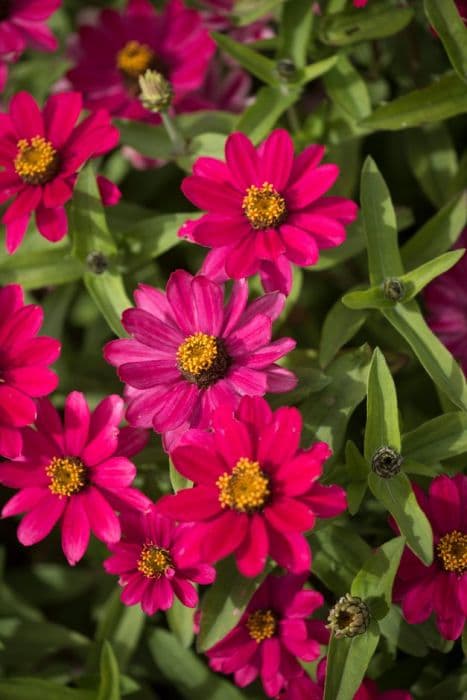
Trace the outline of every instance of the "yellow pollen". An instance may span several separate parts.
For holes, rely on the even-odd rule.
[[[242,208],[251,225],[255,229],[264,229],[276,226],[281,222],[286,214],[286,204],[284,199],[276,190],[272,184],[265,181],[261,187],[253,185],[248,188],[242,204]]]
[[[219,498],[222,508],[228,507],[241,512],[249,512],[261,509],[270,495],[268,478],[261,470],[258,462],[243,457],[240,458],[230,474],[226,473],[222,474],[218,479],[216,484],[219,489]]]
[[[20,139],[17,143],[18,152],[14,161],[14,167],[17,174],[26,182],[30,184],[43,184],[52,179],[56,171],[57,159],[57,153],[51,142],[41,136],[36,135],[30,139]]]
[[[454,572],[460,575],[467,570],[467,534],[454,530],[441,538],[437,545],[437,554],[445,571]]]
[[[258,610],[248,616],[246,624],[250,637],[258,643],[266,639],[273,637],[276,629],[276,620],[272,610]]]
[[[142,574],[148,578],[157,579],[164,575],[169,568],[173,565],[169,552],[165,549],[157,546],[152,543],[148,543],[143,546],[137,564],[137,568]]]
[[[117,68],[127,75],[132,78],[137,78],[145,72],[151,65],[154,61],[155,55],[151,48],[145,44],[141,44],[137,41],[131,40],[117,54]]]
[[[177,351],[177,362],[180,370],[195,376],[211,367],[218,353],[216,337],[201,332],[197,332],[187,338],[179,347]]]
[[[75,457],[54,457],[46,469],[46,474],[50,479],[49,488],[52,493],[61,497],[66,496],[71,496],[80,492],[86,486],[86,468],[81,460]]]

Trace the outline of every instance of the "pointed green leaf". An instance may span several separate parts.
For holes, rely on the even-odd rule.
[[[404,457],[430,464],[461,455],[467,451],[467,412],[452,412],[437,417],[423,424],[402,436],[402,450]]]
[[[372,552],[370,556],[356,576],[351,587],[351,594],[360,597],[367,604],[374,619],[380,620],[387,615],[391,606],[393,584],[405,545],[405,537],[397,537],[385,543]]]
[[[269,13],[275,10],[278,6],[282,4],[284,0],[236,0],[233,10],[235,14],[236,23],[239,26],[245,26],[263,17]]]
[[[439,0],[424,0],[425,11],[429,21],[437,33],[440,38],[452,64],[460,78],[467,82],[467,30],[464,24],[464,19],[460,15],[460,11],[453,0],[444,0],[440,3]]]
[[[377,623],[371,622],[369,628],[365,633],[352,638],[345,638],[337,639],[332,635],[328,650],[324,700],[352,700],[364,677],[371,659],[376,649],[380,637]]]
[[[367,411],[367,420],[365,432],[365,448],[364,452],[366,460],[370,463],[375,452],[383,446],[388,446],[400,453],[401,445],[396,391],[393,379],[383,354],[377,347],[374,352],[368,378]]]
[[[359,509],[367,488],[367,482],[369,470],[369,465],[353,442],[350,440],[346,443],[345,456],[347,475],[351,482],[346,487],[347,492],[348,508],[350,514],[353,515],[357,513]]]
[[[309,64],[303,69],[302,76],[302,82],[305,83],[309,82],[323,75],[333,67],[336,63],[338,59],[338,55],[334,55],[311,64]]]
[[[256,144],[266,138],[284,112],[297,100],[300,94],[300,89],[296,87],[283,85],[279,87],[263,87],[257,92],[255,102],[243,113],[235,126],[235,130],[241,131],[248,135],[251,140]]]
[[[426,195],[436,207],[440,207],[450,199],[452,183],[458,169],[457,156],[454,144],[447,126],[442,123],[435,123],[411,131],[406,134],[406,139],[409,163],[422,189]]]
[[[331,14],[324,17],[319,24],[319,34],[322,41],[333,46],[342,46],[366,40],[386,37],[397,33],[409,24],[413,16],[413,11],[408,8],[399,8],[382,3],[372,3],[363,11],[349,10],[341,13]]]
[[[83,273],[83,264],[71,254],[71,247],[68,245],[56,248],[49,245],[47,249],[30,252],[24,252],[20,249],[14,256],[9,256],[6,260],[0,259],[0,284],[20,283],[25,290],[36,289],[49,285],[53,286],[62,285],[80,279]]]
[[[216,32],[211,33],[218,46],[236,60],[243,68],[263,82],[272,87],[277,86],[280,81],[275,62],[267,58],[261,54],[243,43],[237,42],[227,35]]]
[[[342,303],[350,310],[363,312],[366,309],[391,307],[394,305],[394,301],[387,299],[383,291],[382,285],[364,290],[359,290],[346,293],[342,298]]]
[[[403,300],[404,304],[412,299],[428,284],[434,279],[448,270],[456,264],[462,258],[465,253],[465,249],[459,249],[447,252],[427,262],[405,274],[399,278],[402,283],[405,290]]]
[[[333,68],[326,73],[324,77],[324,83],[326,91],[330,98],[353,120],[360,121],[371,114],[371,102],[367,87],[365,82],[347,57],[342,53]]]
[[[283,5],[279,27],[279,47],[278,58],[291,58],[298,69],[305,67],[310,34],[314,16],[312,12],[312,8],[308,0],[289,0]]]
[[[174,598],[173,606],[166,612],[167,621],[170,629],[184,648],[189,648],[193,642],[194,636],[194,619],[195,609],[184,606],[178,598]]]
[[[102,650],[100,664],[100,682],[96,700],[120,700],[120,677],[118,665],[110,643],[105,640]]]
[[[365,322],[367,315],[364,311],[355,311],[345,308],[341,300],[338,300],[329,311],[324,322],[320,341],[319,354],[320,365],[324,368],[328,365],[338,352],[359,330]]]
[[[72,689],[46,680],[42,680],[36,677],[25,678],[9,678],[0,680],[0,697],[4,700],[95,700],[96,696],[94,691]]]

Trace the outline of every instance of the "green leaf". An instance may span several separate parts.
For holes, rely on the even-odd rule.
[[[368,484],[374,496],[382,503],[395,519],[402,535],[404,535],[410,548],[426,565],[431,565],[433,558],[433,540],[431,526],[425,514],[418,504],[407,476],[402,472],[388,479],[381,478],[371,471],[368,477]]]
[[[349,440],[346,445],[345,452],[345,459],[347,475],[349,476],[350,482],[347,487],[348,512],[353,515],[357,513],[359,509],[367,488],[367,482],[369,470],[369,465],[353,442]]]
[[[380,309],[394,306],[394,301],[387,299],[384,293],[382,284],[381,286],[370,287],[370,289],[353,291],[346,293],[342,298],[342,303],[350,310],[363,312],[366,309],[370,309],[375,308]]]
[[[240,26],[245,26],[263,17],[275,9],[285,1],[283,0],[236,0],[233,10],[235,14],[236,22]]]
[[[409,162],[415,176],[425,194],[436,207],[442,206],[451,197],[452,183],[458,169],[457,157],[455,148],[447,126],[442,123],[434,123],[418,129],[411,130],[406,136],[407,149]]]
[[[405,537],[397,537],[385,543],[374,551],[370,556],[356,576],[351,587],[351,594],[360,597],[368,605],[372,617],[379,620],[387,615],[391,606],[393,584],[405,545]]]
[[[170,629],[184,648],[189,648],[193,642],[194,636],[194,619],[195,609],[183,605],[179,599],[175,597],[172,607],[166,612],[167,621]]]
[[[193,484],[193,482],[180,474],[176,469],[171,460],[169,458],[169,471],[170,481],[173,489],[175,493],[183,489],[190,488]]]
[[[216,32],[212,32],[213,37],[220,48],[225,51],[239,63],[243,68],[263,82],[272,87],[277,86],[280,82],[275,63],[250,47],[234,40],[227,35]]]
[[[389,6],[387,2],[378,3],[374,2],[363,11],[351,10],[326,16],[319,23],[319,36],[324,43],[334,46],[344,46],[365,40],[376,39],[391,36],[399,32],[409,24],[413,16],[413,11],[408,8],[400,8]]]
[[[362,121],[360,125],[370,130],[398,130],[443,120],[467,112],[467,93],[464,82],[459,79],[457,75],[450,72],[446,74],[426,88],[416,90],[400,97],[374,111],[371,116]]]
[[[379,638],[379,632],[377,624],[373,620],[365,633],[352,638],[346,638],[336,639],[332,634],[328,650],[324,700],[352,700],[361,683],[378,644]]]
[[[465,253],[465,249],[459,249],[447,252],[433,259],[426,262],[400,277],[402,283],[405,291],[403,299],[404,303],[412,299],[428,284],[434,279],[448,270],[452,267],[462,258]]]
[[[72,689],[49,681],[38,679],[37,677],[25,678],[19,677],[0,680],[0,695],[3,700],[95,700],[96,696],[94,691]]]
[[[55,286],[78,280],[83,275],[83,265],[71,253],[71,249],[69,245],[62,247],[53,247],[49,244],[46,250],[40,250],[33,252],[24,252],[20,249],[15,255],[0,261],[0,284],[20,283],[25,290],[36,289],[48,285]]]
[[[370,463],[375,452],[383,446],[388,446],[399,452],[401,448],[396,390],[393,379],[383,354],[377,347],[373,355],[368,378],[367,413],[367,419],[365,433],[365,447],[364,452],[366,460]]]
[[[297,100],[300,94],[300,89],[296,87],[283,85],[279,87],[263,87],[257,93],[255,101],[241,116],[234,129],[243,132],[248,135],[255,145],[264,139],[268,135],[284,112]]]
[[[326,73],[335,65],[338,59],[338,55],[334,55],[311,64],[308,64],[303,70],[301,79],[304,84],[313,80],[317,78]]]
[[[429,21],[438,34],[449,58],[452,65],[461,79],[467,82],[467,30],[458,8],[453,0],[443,0],[443,3],[438,0],[424,0],[425,11]]]
[[[424,693],[423,700],[439,700],[440,698],[459,699],[459,700],[465,697],[465,693],[467,693],[467,675],[464,667],[459,670],[450,673],[448,678],[445,678],[444,680],[428,689],[426,693]]]
[[[118,665],[112,647],[108,641],[104,641],[101,655],[100,666],[100,673],[101,677],[96,700],[120,700],[120,677]]]
[[[452,457],[456,457],[467,452],[467,414],[463,412],[452,412],[437,417],[424,423],[417,428],[407,433],[402,436],[402,452],[405,458],[429,464],[438,462]]]
[[[304,67],[306,63],[307,52],[313,20],[312,6],[308,0],[289,0],[282,5],[281,20],[279,26],[279,45],[278,58],[288,58],[292,59],[296,67],[300,69]]]
[[[182,242],[182,238],[178,237],[178,232],[181,227],[188,219],[192,220],[201,216],[196,212],[187,212],[183,213],[161,214],[146,218],[123,228],[117,235],[120,245],[128,247],[133,257],[128,262],[128,267],[133,268],[145,263],[149,259],[155,259]]]
[[[380,633],[385,637],[395,646],[399,647],[403,651],[413,656],[422,657],[428,653],[429,647],[427,636],[421,625],[411,625],[406,622],[399,607],[392,604],[388,613],[383,619],[379,621]]]
[[[346,114],[355,121],[359,121],[371,114],[371,105],[369,93],[365,82],[347,57],[342,53],[333,68],[326,73],[324,77],[324,85],[329,96],[340,108]]]
[[[341,300],[338,300],[331,308],[326,317],[323,325],[319,349],[319,358],[321,367],[325,368],[343,346],[357,333],[364,323],[367,317],[366,313],[362,311],[356,311],[350,310],[344,306]]]
[[[66,651],[73,652],[74,656],[82,657],[90,646],[90,640],[81,634],[61,625],[45,622],[22,622],[16,621],[8,634],[0,634],[5,642],[5,650],[2,657],[7,666],[21,669],[26,672],[34,670],[40,662],[48,656]]]

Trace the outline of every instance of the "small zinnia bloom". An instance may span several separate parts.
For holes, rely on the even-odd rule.
[[[120,598],[125,605],[133,605],[140,603],[143,611],[148,615],[152,615],[159,610],[167,610],[172,606],[175,596],[187,607],[197,607],[198,595],[193,583],[207,584],[212,583],[215,578],[215,569],[211,566],[200,562],[187,543],[186,535],[191,526],[177,526],[168,519],[158,513],[154,505],[149,512],[143,513],[125,513],[121,515],[122,541],[108,546],[112,554],[104,563],[105,570],[110,574],[119,574],[119,584],[124,587]]]
[[[323,604],[323,596],[314,590],[303,590],[308,574],[298,576],[289,574],[285,576],[269,575],[250,601],[239,623],[230,633],[207,652],[211,668],[226,674],[233,673],[235,682],[241,688],[247,686],[259,676],[267,697],[275,697],[291,678],[302,676],[302,668],[297,659],[312,661],[320,657],[320,645],[328,642],[329,636],[322,621],[308,619],[311,614]]]
[[[409,623],[416,624],[425,621],[434,612],[437,626],[440,633],[445,639],[456,640],[462,633],[467,615],[467,476],[459,474],[452,478],[445,475],[438,476],[431,482],[428,495],[415,485],[414,489],[419,503],[431,523],[434,536],[434,560],[431,566],[424,565],[409,549],[405,548],[394,586],[393,600],[401,603],[404,616]]]
[[[25,305],[22,288],[18,285],[12,284],[0,289],[0,455],[10,459],[18,457],[22,448],[21,428],[34,422],[36,415],[36,407],[35,398],[45,396],[54,391],[58,383],[58,376],[47,367],[57,359],[60,353],[60,343],[56,339],[49,337],[36,337],[44,319],[41,307],[31,304]]]
[[[166,293],[143,284],[134,294],[137,308],[124,311],[122,322],[131,339],[113,340],[105,346],[104,355],[107,361],[118,368],[119,377],[127,384],[128,411],[127,419],[130,424],[139,427],[153,427],[155,431],[165,433],[179,429],[183,432],[190,427],[209,427],[212,411],[221,404],[235,409],[242,395],[262,395],[268,392],[285,392],[296,386],[296,378],[291,372],[276,365],[276,361],[295,347],[295,340],[285,338],[271,342],[272,322],[281,312],[285,299],[278,293],[269,294],[257,299],[247,306],[248,286],[244,280],[235,283],[228,303],[224,307],[224,287],[200,275],[194,276],[183,270],[177,270],[170,276]]]
[[[234,553],[240,573],[246,576],[256,576],[263,570],[268,554],[280,565],[296,574],[311,568],[311,552],[303,533],[313,528],[316,517],[332,517],[341,513],[346,507],[345,492],[338,486],[322,486],[317,482],[323,471],[323,462],[332,454],[326,443],[317,442],[308,451],[299,448],[303,420],[297,408],[282,407],[273,413],[264,398],[243,397],[235,414],[229,407],[220,407],[213,415],[213,431],[191,430],[171,453],[171,458],[178,472],[196,483],[194,487],[163,498],[158,502],[161,511],[176,520],[197,522],[193,532],[193,546],[199,546],[206,561],[215,561]]]
[[[265,289],[289,293],[291,286],[291,262],[304,267],[317,263],[320,249],[340,245],[346,238],[345,225],[356,219],[357,207],[355,203],[344,198],[323,196],[333,185],[339,174],[339,166],[331,164],[319,165],[324,153],[324,146],[311,145],[295,159],[292,139],[284,129],[276,129],[257,150],[243,133],[234,133],[228,137],[225,148],[226,162],[211,158],[198,158],[193,167],[193,174],[183,180],[182,189],[188,199],[207,213],[197,220],[185,222],[178,234],[211,249],[206,264],[214,257],[213,266],[224,270],[227,277],[236,279],[260,273]]]
[[[146,435],[141,431],[128,428],[118,429],[124,410],[123,400],[115,395],[105,398],[91,414],[83,394],[74,391],[66,398],[63,423],[57,411],[47,399],[39,399],[35,429],[23,428],[23,454],[16,460],[0,464],[0,483],[20,490],[7,502],[2,511],[2,518],[26,512],[18,528],[18,540],[25,546],[33,545],[46,537],[60,519],[63,551],[70,565],[74,565],[83,557],[88,545],[91,531],[103,542],[117,542],[121,534],[119,520],[115,512],[129,507],[144,511],[150,507],[150,501],[140,492],[130,487],[136,475],[136,468],[128,458],[142,449],[146,441]]]
[[[107,152],[117,144],[119,137],[117,129],[111,125],[108,114],[102,110],[75,124],[82,110],[82,97],[77,93],[66,93],[49,96],[42,112],[31,95],[21,91],[12,98],[8,114],[0,114],[0,166],[4,167],[0,174],[0,204],[14,196],[13,201],[3,215],[2,221],[6,226],[6,246],[9,253],[13,253],[22,241],[33,211],[39,233],[48,240],[54,242],[62,239],[67,234],[68,224],[64,204],[71,198],[78,171],[87,160]],[[115,186],[105,180],[104,194],[115,202]]]

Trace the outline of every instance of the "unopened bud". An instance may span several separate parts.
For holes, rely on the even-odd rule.
[[[383,290],[384,296],[388,299],[392,301],[398,301],[402,300],[405,294],[404,284],[397,278],[386,278],[383,283]]]
[[[350,638],[365,633],[368,628],[370,621],[370,613],[368,607],[364,601],[359,597],[346,593],[343,597],[342,596],[330,611],[328,618],[328,627],[332,632],[336,638],[348,637]]]
[[[109,262],[107,256],[103,253],[99,251],[92,251],[87,255],[86,259],[86,263],[89,270],[95,274],[101,274],[105,272],[109,266]]]
[[[170,82],[165,79],[163,75],[156,71],[148,69],[145,73],[138,78],[140,89],[140,93],[139,98],[145,108],[153,112],[159,112],[167,109],[171,103],[173,95],[173,90]]]
[[[284,58],[277,61],[277,71],[280,77],[286,80],[290,80],[294,78],[296,74],[296,68],[295,64],[292,59],[288,58]]]
[[[372,468],[373,472],[382,478],[387,479],[397,475],[400,471],[403,460],[403,457],[394,449],[388,446],[383,446],[375,452],[372,458]]]

